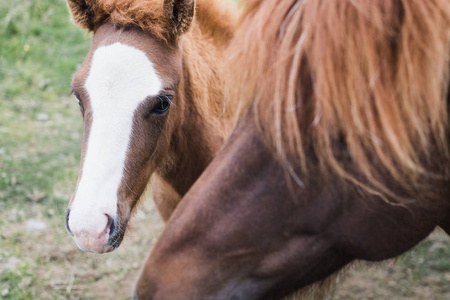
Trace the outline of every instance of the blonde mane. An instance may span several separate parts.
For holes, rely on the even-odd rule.
[[[367,192],[380,195],[385,200],[402,203],[417,197],[416,192],[433,189],[433,183],[450,182],[449,125],[448,118],[450,34],[450,3],[446,0],[397,0],[393,1],[375,0],[331,0],[299,1],[255,0],[250,2],[230,50],[232,67],[230,97],[242,99],[241,115],[252,108],[256,114],[259,126],[280,159],[300,184],[311,168],[320,168],[323,175],[334,174],[361,187]],[[301,172],[293,172],[294,167]]]

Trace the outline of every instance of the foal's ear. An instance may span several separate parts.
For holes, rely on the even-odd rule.
[[[189,29],[190,26],[194,17],[195,9],[195,0],[164,0],[164,11],[169,19],[169,27],[173,36],[175,40]]]
[[[78,25],[84,28],[88,29],[92,31],[94,30],[94,22],[95,16],[93,8],[94,7],[93,2],[96,0],[66,0],[73,19]]]

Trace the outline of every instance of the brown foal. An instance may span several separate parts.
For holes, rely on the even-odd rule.
[[[223,51],[234,33],[235,19],[231,4],[201,0],[163,0],[105,0],[95,1],[69,0],[68,4],[76,23],[94,33],[91,47],[81,67],[74,76],[72,85],[74,94],[79,102],[84,123],[81,163],[77,187],[70,202],[66,217],[67,229],[81,249],[99,253],[112,251],[119,246],[123,238],[130,215],[144,191],[151,175],[155,174],[153,185],[154,198],[163,219],[167,220],[178,203],[209,163],[222,144],[229,129],[229,116],[224,111]]]

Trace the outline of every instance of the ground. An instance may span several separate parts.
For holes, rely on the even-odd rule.
[[[146,257],[163,229],[163,225],[153,205],[150,191],[133,218],[126,239],[118,250],[109,254],[99,255],[84,253],[79,250],[64,229],[64,213],[75,184],[78,170],[82,122],[76,100],[70,95],[70,77],[82,61],[88,49],[91,37],[71,23],[63,0],[18,0],[14,1],[0,1],[0,299],[129,299],[134,282]],[[437,231],[433,235],[411,251],[396,260],[377,265],[358,264],[340,275],[336,292],[328,299],[437,299],[450,300],[450,238],[441,231]]]

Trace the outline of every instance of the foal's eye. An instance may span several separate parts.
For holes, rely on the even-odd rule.
[[[173,96],[169,95],[160,95],[162,96],[158,96],[158,100],[157,104],[153,107],[152,112],[152,113],[157,114],[163,114],[169,109]]]
[[[75,94],[74,96],[80,107],[81,106],[82,106],[81,102],[77,96]]]
[[[81,113],[84,114],[84,108],[82,103],[78,95],[74,93],[75,94],[73,94],[75,98],[79,105]]]

